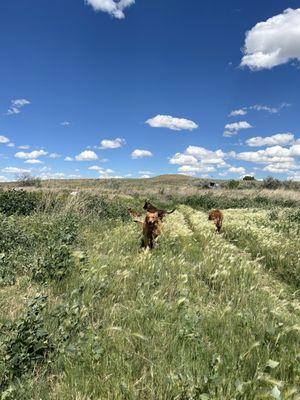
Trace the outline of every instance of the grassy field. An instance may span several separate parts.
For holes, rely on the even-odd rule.
[[[158,190],[145,183],[140,187],[102,188],[68,186],[64,188],[45,187],[41,190],[0,192],[0,400],[45,400],[144,399],[189,400],[300,399],[300,240],[300,194],[295,191],[266,191],[257,189],[206,191],[193,187],[191,192],[178,191],[175,186],[160,181]],[[151,252],[140,249],[141,229],[128,217],[127,206],[141,211],[145,196],[150,198],[160,207],[177,207],[177,211],[165,219],[157,247]],[[207,210],[212,207],[222,207],[225,216],[223,234],[215,234],[213,225],[207,220]],[[80,190],[76,195],[70,194],[72,190]]]

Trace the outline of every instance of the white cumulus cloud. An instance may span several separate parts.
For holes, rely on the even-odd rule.
[[[181,165],[178,169],[178,173],[185,173],[191,175],[195,175],[198,173],[205,173],[214,172],[218,168],[223,168],[227,166],[227,165],[224,159],[226,155],[221,149],[214,151],[202,147],[196,146],[188,146],[184,152],[185,153],[176,153],[169,159],[169,163],[175,165]]]
[[[240,175],[244,175],[246,172],[245,168],[243,167],[235,167],[231,166],[228,170],[230,172],[235,173]]]
[[[17,152],[15,155],[16,158],[27,159],[36,159],[42,156],[45,156],[49,153],[43,150],[34,150],[36,151],[28,152]]]
[[[289,133],[281,133],[266,137],[262,137],[260,136],[251,138],[246,141],[246,144],[251,147],[273,146],[278,145],[284,145],[293,143],[294,139],[294,135],[293,134],[288,132]]]
[[[98,159],[98,158],[97,154],[93,151],[89,150],[86,150],[75,156],[75,159],[78,161],[93,161]],[[68,161],[70,160],[65,160]]]
[[[183,164],[190,165],[196,165],[198,162],[197,158],[192,155],[185,154],[179,153],[177,153],[171,157],[169,161],[171,163],[169,164],[185,165]]]
[[[0,143],[6,144],[10,142],[10,141],[7,137],[0,135]]]
[[[178,172],[191,173],[203,173],[214,172],[215,170],[215,168],[213,166],[201,165],[200,164],[196,166],[190,165],[184,165],[178,168]]]
[[[118,19],[122,19],[125,18],[124,9],[134,4],[136,0],[85,0],[86,3],[92,6],[95,11],[100,11],[109,13],[109,14]]]
[[[101,149],[114,149],[119,148],[125,145],[126,141],[122,138],[117,138],[112,140],[106,139],[102,140],[101,143]]]
[[[157,128],[167,128],[176,131],[187,130],[191,131],[198,128],[198,125],[194,122],[190,120],[183,118],[177,118],[167,115],[158,115],[154,117],[147,120],[146,123],[152,127]]]
[[[231,111],[232,112],[228,115],[231,117],[239,116],[243,116],[247,114],[247,113],[246,109],[242,108],[244,109],[239,109]]]
[[[151,157],[154,155],[149,151],[147,150],[137,149],[135,150],[131,153],[132,160],[133,159],[137,159],[147,157]]]
[[[241,62],[241,66],[246,66],[253,70],[270,69],[276,66],[287,63],[292,60],[300,60],[300,8],[296,9],[289,8],[282,13],[272,17],[263,22],[257,23],[251,30],[246,33],[246,37],[244,49],[244,55]]]

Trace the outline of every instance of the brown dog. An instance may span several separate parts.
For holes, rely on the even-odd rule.
[[[142,247],[152,249],[154,246],[155,240],[161,233],[162,228],[161,223],[161,219],[159,217],[157,212],[147,212],[144,218],[141,214],[129,208],[128,211],[134,221],[142,226],[143,236],[142,243]]]
[[[211,210],[209,213],[208,220],[212,220],[214,223],[216,227],[216,232],[218,233],[222,232],[221,231],[223,220],[223,214],[220,210],[216,209],[215,210]]]
[[[155,240],[161,233],[161,220],[159,217],[157,212],[147,212],[144,223],[143,224],[143,247],[147,249],[148,248],[152,249],[154,246]]]
[[[147,211],[147,212],[154,213],[156,212],[158,214],[158,218],[162,220],[167,214],[171,214],[177,209],[170,210],[172,211],[168,211],[161,209],[159,209],[151,204],[149,201],[146,201],[144,205],[143,209]]]

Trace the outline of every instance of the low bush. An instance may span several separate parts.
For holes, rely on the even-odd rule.
[[[34,280],[41,282],[47,282],[51,280],[55,280],[57,281],[63,279],[68,273],[74,265],[74,260],[70,248],[65,244],[58,242],[59,243],[52,242],[51,244],[47,245],[43,252],[37,254],[31,267],[31,272]]]
[[[5,324],[1,327],[0,336],[0,389],[5,387],[6,384],[14,379],[19,377],[26,373],[31,372],[39,364],[45,363],[53,350],[53,348],[49,334],[45,328],[43,313],[47,300],[46,296],[38,295],[28,303],[26,311],[22,317],[14,322]]]
[[[239,186],[239,181],[234,180],[230,180],[228,183],[228,188],[231,189],[237,189]]]
[[[14,284],[16,275],[26,273],[41,282],[47,282],[51,280],[61,280],[70,271],[74,264],[72,253],[72,246],[77,237],[78,225],[78,216],[68,213],[63,216],[52,216],[37,214],[31,217],[0,217],[0,285],[9,285]]]
[[[42,186],[42,182],[40,178],[39,177],[31,176],[30,174],[26,173],[19,176],[17,182],[19,186],[24,187],[40,187]]]
[[[262,187],[266,189],[273,190],[279,189],[282,185],[281,181],[277,179],[270,176],[265,179],[264,180],[262,186]]]
[[[208,194],[198,195],[189,196],[182,200],[181,203],[192,207],[196,209],[201,209],[206,211],[213,208],[227,209],[230,208],[267,208],[276,206],[281,207],[297,207],[297,202],[293,200],[284,199],[278,198],[271,198],[258,195],[253,197],[250,196],[246,197],[233,197],[222,195],[215,196],[209,193]]]
[[[38,207],[40,200],[41,195],[37,192],[30,192],[22,190],[17,190],[13,189],[8,191],[0,190],[0,213],[7,215],[7,216],[15,214],[20,215],[29,215],[36,211]]]
[[[97,215],[100,219],[119,219],[123,221],[129,220],[129,215],[127,210],[127,206],[118,199],[110,199],[103,196],[100,196],[88,194],[83,196],[84,210],[89,213],[93,213]]]

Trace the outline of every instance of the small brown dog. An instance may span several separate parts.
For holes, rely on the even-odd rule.
[[[220,210],[216,209],[215,210],[211,210],[209,213],[208,220],[212,220],[214,223],[216,227],[216,232],[218,233],[222,232],[221,231],[223,220],[223,214]]]
[[[157,237],[161,234],[161,220],[157,212],[147,212],[144,223],[143,224],[143,247],[147,249],[148,248],[152,249],[154,246],[155,241]]]
[[[158,214],[158,218],[162,219],[161,220],[168,214],[172,214],[177,209],[170,210],[172,211],[168,211],[161,209],[159,209],[153,205],[148,201],[146,201],[144,205],[143,209],[147,211],[147,212],[154,213],[156,212]]]
[[[128,211],[134,221],[142,226],[143,237],[142,242],[142,247],[152,249],[154,246],[155,240],[161,233],[162,228],[161,223],[161,219],[159,217],[157,212],[147,212],[145,218],[139,213],[129,208]]]

